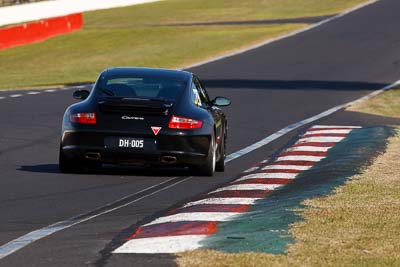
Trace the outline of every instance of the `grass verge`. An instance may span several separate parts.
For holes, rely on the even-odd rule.
[[[200,26],[182,27],[165,25],[180,23],[288,18],[326,15],[340,12],[366,0],[305,0],[301,1],[291,0],[265,0],[261,1],[251,0],[236,0],[228,1],[200,0],[187,1],[181,0],[170,0],[162,2],[84,13],[85,26],[83,30],[66,35],[55,37],[43,42],[0,51],[0,88],[17,88],[93,81],[102,69],[112,66],[144,66],[176,68],[241,48],[303,28],[307,24],[300,24],[221,26]]]
[[[349,107],[348,110],[383,116],[388,117],[400,118],[400,87],[398,87],[387,91],[367,101],[362,102],[356,105]]]

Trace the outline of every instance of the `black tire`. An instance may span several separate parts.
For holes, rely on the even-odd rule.
[[[225,156],[226,147],[225,136],[224,134],[221,141],[220,152],[220,157],[216,164],[215,170],[218,172],[224,172],[225,170],[225,162],[226,154]]]
[[[77,161],[71,160],[66,158],[62,152],[61,148],[60,147],[59,158],[59,170],[63,173],[74,173],[79,171],[82,170],[82,166],[79,165]]]
[[[206,161],[204,164],[196,166],[193,167],[193,169],[197,175],[202,176],[213,176],[215,172],[216,166],[216,157],[215,140],[215,136],[213,135],[209,151]]]

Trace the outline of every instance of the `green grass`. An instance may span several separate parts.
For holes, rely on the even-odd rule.
[[[288,247],[285,255],[278,255],[262,253],[245,253],[231,254],[208,250],[200,250],[179,254],[177,260],[178,266],[182,267],[253,266],[378,266],[400,266],[400,240],[398,236],[400,229],[400,162],[398,158],[400,147],[400,135],[390,138],[386,152],[378,156],[372,165],[366,168],[361,174],[353,176],[345,185],[340,187],[332,194],[328,196],[305,201],[306,208],[302,216],[305,220],[292,225],[290,230],[296,242]]]
[[[326,15],[331,14],[338,13],[357,4],[367,2],[364,0],[305,0],[300,1],[296,0],[232,0],[228,1],[218,0],[166,0],[155,4],[135,6],[136,7],[89,12],[85,18],[88,27],[102,27],[111,28],[130,27],[167,24],[197,22],[216,21],[237,21],[302,17]],[[120,17],[116,21],[116,15]]]
[[[353,106],[349,107],[348,110],[383,116],[389,117],[400,118],[400,87],[392,89],[381,94],[367,101],[362,102]]]
[[[240,48],[305,27],[305,24],[259,25],[225,26],[198,26],[186,27],[166,26],[164,24],[208,21],[247,20],[301,17],[334,14],[366,0],[265,0],[261,1],[247,0],[216,1],[212,0],[169,0],[161,2],[129,7],[90,12],[84,14],[85,25],[83,30],[66,35],[55,37],[43,42],[0,51],[0,88],[6,89],[94,81],[102,69],[112,66],[143,66],[177,68]]]

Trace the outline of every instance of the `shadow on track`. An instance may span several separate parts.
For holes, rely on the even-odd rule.
[[[203,22],[178,23],[170,24],[166,24],[150,25],[153,26],[204,26],[227,25],[266,25],[281,24],[304,23],[317,23],[324,20],[331,18],[337,14],[333,14],[331,15],[322,16],[306,17],[302,17],[282,19],[276,19],[254,20],[248,20],[226,21]]]
[[[210,88],[226,89],[233,88],[247,89],[282,90],[341,90],[345,91],[349,90],[353,91],[360,90],[376,90],[382,88],[390,84],[380,83],[376,83],[357,81],[328,81],[306,80],[260,80],[232,79],[222,79],[220,80],[203,80],[205,87]]]
[[[188,168],[177,168],[169,167],[171,168],[161,167],[144,167],[122,166],[111,166],[107,165],[92,172],[87,171],[80,173],[75,174],[73,173],[68,175],[97,175],[128,176],[142,176],[163,177],[186,176],[190,176],[190,172]],[[59,171],[58,164],[41,164],[39,165],[24,165],[17,169],[19,171],[41,173],[63,174]]]
[[[69,176],[67,178],[75,178],[79,179],[81,177],[92,179],[101,179],[105,176],[120,176],[115,179],[116,183],[97,184],[93,184],[93,186],[79,188],[75,190],[56,191],[51,193],[5,199],[0,202],[0,206],[13,201],[30,200],[37,200],[56,196],[65,195],[67,196],[76,193],[89,192],[97,190],[123,187],[131,183],[136,178],[141,178],[145,177],[144,179],[159,178],[163,178],[161,184],[159,180],[153,189],[146,190],[141,193],[135,193],[122,199],[125,201],[130,200],[133,196],[140,195],[144,192],[155,190],[163,184],[168,184],[187,179],[190,177],[190,173],[187,169],[181,168],[153,168],[121,167],[107,166],[98,170],[97,172],[74,174],[65,174],[60,172],[58,168],[58,164],[43,164],[41,165],[26,165],[16,169],[19,171],[39,173],[58,174],[61,175],[50,175],[52,180],[59,179],[65,179],[65,176]],[[121,177],[126,178],[134,178],[132,179],[120,179]],[[119,200],[112,205],[120,203]],[[41,175],[39,179],[43,178]]]

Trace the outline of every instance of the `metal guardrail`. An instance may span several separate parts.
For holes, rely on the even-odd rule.
[[[45,1],[43,0],[0,0],[0,7],[7,6],[17,5],[21,4],[37,2],[41,1]]]

